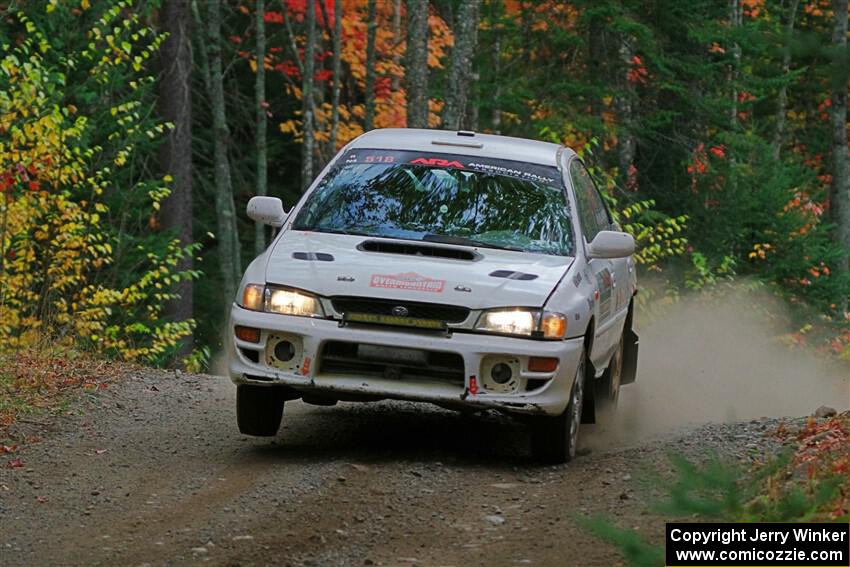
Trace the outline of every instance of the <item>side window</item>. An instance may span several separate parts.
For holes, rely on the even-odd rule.
[[[576,196],[579,218],[585,238],[589,243],[600,231],[609,229],[612,222],[601,196],[598,192],[589,174],[579,160],[575,159],[571,162],[570,171],[572,182]]]

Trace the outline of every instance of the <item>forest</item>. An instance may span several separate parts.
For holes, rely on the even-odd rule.
[[[850,147],[848,143],[848,0],[173,0],[5,0],[0,5],[0,346],[12,352],[47,343],[129,361],[204,370],[220,348],[226,313],[246,264],[269,244],[269,232],[246,217],[245,204],[254,195],[278,196],[289,208],[341,147],[364,131],[388,127],[462,129],[552,141],[575,149],[585,160],[625,229],[637,238],[642,277],[655,283],[655,298],[723,287],[739,281],[782,297],[797,315],[787,341],[850,359]]]

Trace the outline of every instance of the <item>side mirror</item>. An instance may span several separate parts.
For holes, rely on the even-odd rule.
[[[279,198],[263,196],[255,196],[250,199],[247,206],[247,213],[248,217],[257,222],[278,228],[282,226],[286,220],[287,214],[284,210],[282,202]]]
[[[588,245],[587,252],[589,258],[605,258],[610,259],[627,257],[633,254],[635,250],[635,242],[633,237],[629,234],[624,232],[610,231],[600,231]]]

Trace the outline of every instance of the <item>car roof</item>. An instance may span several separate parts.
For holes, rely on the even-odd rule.
[[[557,144],[546,142],[506,136],[459,131],[428,129],[387,128],[369,131],[352,141],[348,149],[368,149],[406,150],[457,154],[462,155],[486,157],[532,163],[557,167],[560,153],[564,152],[567,156],[576,154],[573,150]]]

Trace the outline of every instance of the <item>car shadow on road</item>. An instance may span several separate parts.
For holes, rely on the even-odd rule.
[[[334,407],[315,407],[302,405],[290,415],[285,414],[281,430],[274,440],[256,440],[251,449],[258,457],[293,462],[339,461],[378,462],[396,461],[451,463],[457,465],[498,465],[507,468],[535,465],[529,451],[530,433],[526,423],[496,413],[462,414],[433,406],[388,402],[378,402],[369,404],[340,404]]]

